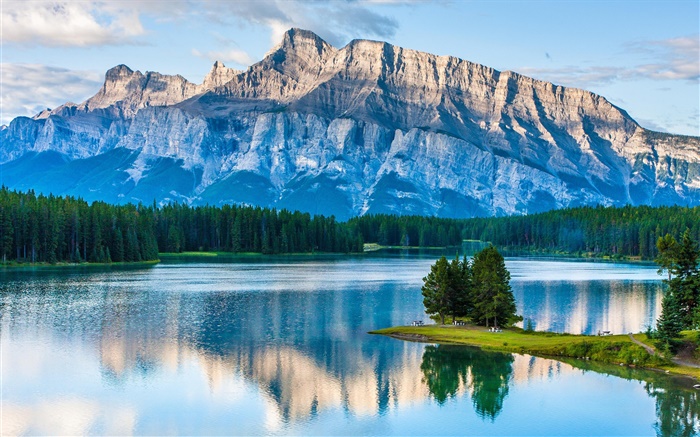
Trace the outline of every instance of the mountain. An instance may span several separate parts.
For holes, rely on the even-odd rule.
[[[456,58],[429,54],[374,41],[356,40],[338,50],[310,31],[291,28],[263,60],[240,72],[217,62],[201,84],[193,84],[182,77],[134,71],[123,65],[110,69],[98,94],[80,104],[69,103],[31,118],[18,117],[0,132],[0,167],[3,184],[13,188],[74,195],[116,203],[181,201],[193,204],[245,203],[334,215],[341,219],[368,213],[414,214],[461,217],[532,213],[557,208],[592,204],[615,205],[700,204],[700,138],[657,133],[641,128],[625,111],[589,91],[559,86],[508,71],[504,72]]]

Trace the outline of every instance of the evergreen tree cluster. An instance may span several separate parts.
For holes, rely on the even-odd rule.
[[[655,243],[659,237],[669,234],[678,239],[687,228],[694,239],[700,240],[700,207],[661,206],[657,207],[642,206],[610,207],[597,206],[560,209],[534,215],[467,219],[450,219],[416,216],[368,215],[351,219],[349,223],[356,224],[365,242],[375,242],[381,245],[404,246],[459,246],[464,239],[490,242],[504,250],[530,252],[534,251],[588,254],[595,256],[627,256],[654,259],[658,253]]]
[[[476,254],[471,261],[464,257],[461,261],[457,256],[451,263],[443,256],[432,266],[429,274],[423,278],[424,283],[422,291],[426,313],[439,316],[441,324],[445,324],[445,317],[451,314],[453,321],[458,317],[469,317],[473,323],[488,326],[509,326],[523,319],[516,315],[515,300],[510,285],[510,272],[506,269],[504,259],[495,247],[491,245]]]
[[[158,252],[209,251],[275,253],[315,252],[362,253],[364,242],[383,245],[433,247],[460,246],[465,239],[487,241],[507,250],[559,252],[619,256],[637,256],[653,260],[658,254],[655,240],[667,234],[679,239],[686,227],[694,240],[700,240],[700,207],[587,207],[559,210],[528,216],[464,219],[450,219],[417,216],[367,215],[339,223],[334,218],[260,207],[225,205],[221,207],[205,206],[194,207],[176,203],[163,206],[126,205],[116,206],[98,202],[91,204],[76,198],[37,195],[33,192],[21,193],[2,188],[0,194],[0,253],[5,261],[34,262],[82,261],[96,262],[153,260]]]
[[[690,229],[686,229],[679,242],[669,234],[659,238],[657,244],[659,254],[656,261],[660,268],[659,274],[666,270],[669,276],[665,281],[669,286],[664,295],[662,302],[662,312],[657,322],[657,338],[669,346],[675,338],[679,337],[681,331],[685,329],[700,329],[700,270],[697,265],[700,260],[700,252],[697,241],[692,238]]]
[[[377,215],[370,214],[350,219],[348,223],[359,231],[364,241],[375,243],[386,246],[405,246],[436,247],[457,246],[461,245],[465,230],[465,225],[470,221],[466,219],[451,219],[422,216],[401,216],[381,214]]]
[[[250,252],[273,254],[284,253],[333,252],[340,253],[363,252],[363,239],[355,224],[337,222],[334,217],[315,216],[305,213],[257,207],[228,205],[222,207],[204,206],[193,207],[180,204],[171,204],[158,208],[154,208],[156,219],[156,235],[160,252],[205,251]]]
[[[540,250],[573,253],[588,253],[600,256],[638,256],[644,259],[654,259],[657,255],[656,240],[667,233],[679,238],[686,228],[694,239],[700,239],[700,207],[661,206],[657,207],[642,206],[608,207],[597,206],[563,209],[527,216],[515,216],[496,218],[481,218],[467,220],[463,229],[464,238],[488,241],[502,248],[515,250],[534,251]]]
[[[32,191],[23,194],[3,187],[0,191],[0,254],[2,262],[134,262],[158,259],[158,252],[212,251],[274,253],[313,252],[361,252],[363,248],[362,236],[355,224],[337,222],[334,217],[312,216],[306,213],[247,206],[197,207],[175,204],[160,207],[139,205],[110,205],[103,202],[88,203],[77,198],[37,195]]]
[[[158,249],[155,236],[154,215],[151,209],[133,205],[115,206],[97,201],[89,205],[85,201],[71,197],[38,196],[32,191],[21,193],[2,188],[0,192],[0,255],[3,262],[12,260],[22,262],[134,262],[158,259]]]

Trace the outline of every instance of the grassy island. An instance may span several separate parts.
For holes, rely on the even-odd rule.
[[[426,326],[400,326],[371,331],[370,334],[380,334],[403,340],[444,344],[461,344],[479,347],[488,350],[525,354],[549,358],[575,358],[600,362],[661,370],[700,379],[700,368],[677,364],[655,352],[645,334],[634,334],[634,339],[650,348],[652,352],[634,342],[629,335],[598,336],[563,334],[523,330],[519,328],[504,329],[500,332],[490,332],[487,328],[480,326],[424,325]],[[692,336],[691,332],[685,332],[686,337]]]

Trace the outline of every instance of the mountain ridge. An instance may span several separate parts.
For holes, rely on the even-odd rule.
[[[698,204],[700,197],[700,138],[654,133],[639,126],[623,109],[588,91],[556,85],[508,71],[503,72],[451,56],[437,56],[376,41],[355,40],[337,49],[310,31],[291,29],[267,55],[244,71],[231,70],[217,61],[201,84],[194,84],[181,77],[134,71],[123,65],[109,69],[102,90],[80,105],[68,104],[30,119],[19,117],[0,133],[3,143],[0,158],[4,168],[27,153],[58,152],[68,161],[92,158],[122,148],[135,156],[130,168],[114,168],[106,189],[76,183],[70,194],[105,193],[101,201],[153,201],[136,195],[138,185],[154,179],[167,186],[151,193],[159,202],[180,201],[191,203],[248,203],[297,209],[342,217],[375,212],[453,216],[517,214],[584,204]],[[7,182],[28,187],[30,168],[26,178]],[[180,188],[166,191],[168,182]],[[153,169],[169,167],[169,171],[158,173]]]

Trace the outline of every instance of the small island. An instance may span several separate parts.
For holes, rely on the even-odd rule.
[[[443,256],[431,268],[422,288],[425,310],[438,324],[392,327],[369,332],[403,340],[444,344],[464,344],[488,350],[525,354],[553,358],[571,358],[660,370],[700,379],[700,363],[693,354],[699,342],[697,327],[700,311],[696,300],[689,301],[688,297],[696,298],[700,291],[698,261],[700,254],[697,243],[690,238],[689,232],[685,232],[680,243],[668,235],[658,239],[660,273],[667,270],[669,276],[665,281],[669,286],[664,296],[662,311],[655,330],[649,329],[647,333],[608,335],[578,335],[533,331],[531,322],[527,322],[524,329],[512,325],[524,319],[516,314],[515,301],[509,284],[510,278],[503,258],[494,246],[490,246],[477,253],[472,260],[456,258],[450,262]],[[451,318],[451,324],[445,324],[447,316]]]

